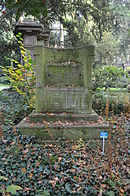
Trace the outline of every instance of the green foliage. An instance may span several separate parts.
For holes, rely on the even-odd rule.
[[[93,79],[92,77],[93,84],[93,88],[95,91],[98,87],[101,88],[105,87],[105,89],[109,88],[110,87],[118,87],[118,82],[121,77],[124,76],[124,72],[123,72],[122,68],[119,68],[115,66],[102,66],[100,67],[96,67],[93,71]]]
[[[104,116],[105,112],[106,104],[107,100],[109,103],[109,111],[113,111],[115,115],[116,114],[121,114],[119,113],[124,112],[126,106],[128,109],[129,105],[129,93],[127,91],[122,92],[121,89],[117,92],[118,91],[110,91],[109,89],[104,92],[103,90],[101,91],[102,90],[97,90],[97,91],[93,93],[93,107],[94,111],[95,111],[99,114],[103,114]]]
[[[129,178],[129,174],[124,166],[128,164],[129,157],[123,149],[125,150],[125,142],[122,138],[122,129],[119,129],[120,123],[120,119],[117,119],[115,123],[119,123],[116,130],[112,131],[115,146],[119,147],[119,149],[113,151],[113,170],[115,178],[110,180],[109,179],[108,166],[107,168],[108,160],[107,148],[104,156],[101,155],[102,149],[102,141],[98,147],[98,141],[94,140],[90,140],[86,143],[83,139],[79,139],[78,141],[70,143],[63,138],[59,141],[61,145],[43,143],[39,140],[35,140],[33,136],[24,136],[20,135],[16,129],[12,129],[9,125],[3,127],[4,137],[4,141],[1,146],[0,157],[0,175],[6,177],[9,181],[3,180],[0,181],[0,188],[2,185],[6,189],[8,185],[18,185],[24,189],[18,191],[16,195],[34,195],[38,196],[61,195],[94,195],[98,195],[101,188],[104,196],[111,193],[110,191],[114,192],[116,196],[119,195],[119,188],[123,188],[127,194],[129,190],[127,190],[128,182],[125,186],[121,177]],[[5,115],[10,115],[10,119],[13,112],[17,113],[18,107],[21,112],[22,106],[16,102],[21,102],[20,97],[13,94],[7,96],[7,90],[0,93],[4,93],[2,98],[0,96],[0,109],[2,106],[1,100],[5,101],[3,98],[7,98],[3,105],[7,107]],[[117,161],[114,159],[117,151],[118,153]],[[117,184],[117,180],[121,182],[121,184]],[[120,168],[117,174],[117,167]],[[115,185],[113,187],[113,181]],[[116,98],[113,99],[116,101]],[[126,126],[124,123],[124,127]],[[129,123],[128,128],[129,130]],[[127,128],[126,133],[127,135]]]
[[[11,57],[12,58],[18,59],[20,58],[19,49],[17,42],[17,40],[13,32],[16,23],[15,16],[15,9],[7,11],[7,8],[6,10],[6,14],[4,14],[0,15],[0,65],[5,66],[9,63],[8,59],[5,59],[5,56],[9,58]],[[3,74],[2,71],[1,67],[0,70],[0,77]]]
[[[6,180],[7,182],[8,179],[6,177],[2,176],[0,176],[0,180]]]
[[[112,191],[108,191],[106,194],[106,196],[115,196],[115,193]]]
[[[16,191],[21,190],[23,189],[19,186],[14,185],[10,185],[8,186],[7,187],[7,192],[8,192],[14,195],[16,194]]]
[[[110,64],[114,61],[114,59],[117,54],[120,43],[120,40],[115,38],[112,34],[112,32],[105,32],[107,31],[103,32],[102,39],[100,42],[96,43],[96,56],[95,61],[97,61],[98,63],[98,61],[104,65],[105,64],[109,65]]]
[[[129,49],[129,0],[122,1],[118,0],[102,0],[98,1],[92,0],[84,0],[81,2],[78,0],[50,0],[52,1],[44,0],[29,0],[31,1],[21,0],[16,1],[14,0],[6,0],[5,7],[6,5],[6,13],[0,22],[1,28],[5,23],[3,31],[3,27],[0,31],[2,35],[1,38],[7,37],[8,42],[12,42],[16,39],[14,39],[12,31],[13,27],[22,14],[25,16],[33,16],[47,29],[49,28],[51,23],[55,21],[59,21],[63,24],[64,28],[67,32],[67,34],[65,37],[65,46],[71,46],[69,45],[78,46],[84,44],[92,43],[96,45],[97,52],[97,56],[96,63],[98,62],[101,64],[107,61],[110,65],[113,61],[115,62],[124,63],[128,61]],[[14,51],[16,56],[16,45],[10,43],[6,44],[2,41],[0,44],[1,46],[0,50],[2,54],[2,65],[5,64],[3,57],[5,53],[13,55],[11,52]],[[53,39],[58,36],[53,35]],[[8,28],[8,34],[6,32]],[[6,52],[8,49],[8,53]]]
[[[32,111],[32,109],[28,108],[27,104],[25,102],[24,97],[20,95],[20,94],[16,92],[12,92],[12,90],[4,90],[0,92],[0,111],[3,110],[4,118],[4,123],[8,125],[9,124],[16,124]]]
[[[112,8],[109,5],[109,1],[103,0],[99,1],[91,0],[83,0],[82,3],[79,3],[79,0],[77,0],[73,2],[73,0],[70,1],[64,2],[64,8],[66,9],[66,13],[61,15],[61,12],[59,18],[59,19],[65,28],[67,28],[68,33],[73,46],[78,45],[89,43],[94,41],[95,39],[97,43],[98,42],[101,41],[103,34],[104,31],[108,31],[108,29],[110,30],[113,24],[114,13]]]
[[[85,42],[88,41],[84,39],[86,39],[88,34],[93,36],[98,41],[102,39],[102,33],[106,30],[110,29],[113,24],[114,20],[113,21],[114,17],[113,7],[110,7],[109,1],[107,0],[102,0],[98,1],[92,0],[84,0],[80,3],[79,0],[72,1],[74,0],[58,0],[60,1],[55,0],[51,1],[45,0],[36,0],[38,1],[33,0],[27,1],[25,0],[21,1],[17,1],[7,0],[6,2],[6,6],[7,10],[10,9],[15,9],[17,21],[22,14],[24,12],[26,16],[31,15],[35,17],[46,26],[53,21],[56,20],[60,21],[68,31],[68,32],[73,45],[78,38]]]
[[[122,183],[122,176],[125,175],[125,179],[129,177],[129,171],[128,173],[123,166],[117,173],[116,169],[120,164],[125,165],[127,160],[128,162],[129,157],[125,151],[124,144],[125,138],[123,141],[119,133],[122,135],[122,133],[118,126],[116,130],[112,131],[115,146],[117,151],[113,151],[113,172],[115,176],[115,179],[110,179],[108,171],[108,153],[106,148],[104,157],[101,153],[102,151],[102,141],[99,145],[99,141],[92,140],[86,143],[84,140],[84,146],[79,146],[79,141],[81,144],[81,140],[74,142],[70,143],[66,141],[60,141],[64,143],[64,147],[59,145],[51,144],[42,144],[33,139],[35,138],[16,135],[12,129],[11,134],[7,130],[6,137],[8,138],[8,142],[2,144],[0,156],[0,162],[1,170],[6,171],[4,175],[9,181],[8,185],[13,184],[17,184],[24,189],[18,191],[17,195],[35,195],[39,196],[60,195],[94,195],[99,195],[101,188],[103,195],[110,195],[111,191],[116,195],[120,195],[118,194],[121,187],[126,193],[129,191],[127,186],[128,182],[125,186],[116,182],[120,180]],[[17,155],[9,150],[14,147],[19,143],[20,147],[19,148],[19,152]],[[54,162],[46,161],[49,157],[53,157],[55,156],[59,157]],[[7,181],[2,180],[4,181],[0,181],[0,186],[3,185],[7,188]],[[117,157],[118,161],[114,160],[115,154],[118,151],[120,157]]]
[[[0,188],[0,193],[11,193],[12,195],[16,195],[17,192],[15,191],[21,190],[23,189],[19,186],[15,185],[11,184],[13,185],[9,185],[5,188],[7,189]],[[6,181],[9,179],[3,176],[0,176],[0,180],[4,180]]]
[[[11,65],[7,67],[2,67],[3,69],[3,71],[6,77],[10,83],[10,87],[11,86],[21,95],[25,98],[25,103],[26,103],[30,106],[32,106],[31,100],[33,100],[35,92],[34,86],[35,84],[34,66],[33,62],[31,58],[31,56],[28,51],[24,48],[24,46],[22,42],[21,34],[18,34],[17,36],[21,54],[22,56],[23,64],[22,64],[17,61],[13,59],[8,59],[11,61]]]
[[[32,0],[30,1],[22,0],[23,1],[19,0],[21,1],[17,0],[18,1],[14,0],[13,1],[11,0],[7,0],[5,5],[7,9],[12,9],[12,8],[16,10],[16,16],[17,20],[18,20],[22,13],[25,12],[26,15],[32,15],[38,18],[39,17],[40,17],[41,12],[44,17],[46,17],[47,13],[46,0],[36,0],[38,1]]]

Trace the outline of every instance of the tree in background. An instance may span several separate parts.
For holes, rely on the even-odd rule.
[[[113,28],[113,33],[116,39],[119,39],[120,41],[119,49],[117,53],[117,57],[121,57],[122,63],[127,63],[128,59],[127,58],[130,53],[130,10],[130,0],[113,0],[113,3],[110,5],[113,6],[115,15],[115,22]]]
[[[100,0],[98,1],[92,0],[38,0],[5,0],[4,6],[6,7],[6,13],[4,14],[5,22],[9,12],[11,14],[9,18],[13,18],[17,22],[20,17],[24,12],[25,16],[31,15],[33,16],[44,25],[45,28],[48,29],[51,23],[55,21],[60,21],[61,24],[63,24],[64,28],[67,32],[67,36],[65,38],[66,42],[66,46],[76,46],[91,43],[95,44],[97,47],[97,58],[99,55],[98,63],[100,64],[104,63],[104,60],[108,54],[106,63],[111,63],[114,58],[114,55],[119,55],[123,58],[128,56],[129,38],[129,19],[128,21],[129,13],[129,0]],[[103,51],[103,47],[108,44],[108,50]]]
[[[15,16],[15,8],[14,10],[12,9],[10,10],[5,8],[5,1],[0,1],[0,65],[5,66],[10,64],[10,61],[6,59],[9,58],[14,58],[18,59],[20,58],[19,49],[16,38],[15,37],[13,33],[13,29],[14,29],[16,23]],[[1,68],[0,67],[0,77],[2,74]],[[2,81],[3,83],[3,80]]]
[[[112,65],[112,64],[114,61],[120,46],[121,41],[119,39],[115,39],[115,38],[111,31],[105,31],[104,33],[103,31],[102,40],[100,42],[96,43],[95,44],[96,48],[95,63],[98,64],[108,65]]]

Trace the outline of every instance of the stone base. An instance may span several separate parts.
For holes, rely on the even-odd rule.
[[[99,116],[93,111],[91,114],[80,114],[60,113],[37,113],[33,112],[26,118],[21,121],[17,126],[20,130],[23,135],[27,135],[34,136],[39,139],[46,140],[44,141],[57,140],[63,137],[68,140],[76,140],[80,138],[85,139],[83,140],[95,139],[99,139],[100,137],[100,132],[108,130],[109,127],[108,124],[104,123],[101,117]]]

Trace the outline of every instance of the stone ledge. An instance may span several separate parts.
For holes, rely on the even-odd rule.
[[[26,135],[34,136],[39,139],[47,141],[50,140],[57,140],[60,138],[64,137],[68,140],[76,140],[80,138],[85,139],[83,140],[94,139],[99,139],[100,137],[100,132],[108,130],[109,126],[110,125],[106,124],[102,121],[102,123],[92,121],[90,122],[86,122],[86,124],[72,124],[69,123],[65,125],[63,120],[62,122],[63,124],[59,123],[60,124],[48,123],[50,122],[38,123],[34,123],[30,122],[28,118],[24,118],[16,127],[17,128],[19,128],[21,132],[21,134]]]
[[[75,121],[79,122],[94,121],[98,121],[98,119],[101,123],[102,119],[96,112],[92,111],[92,113],[91,114],[87,113],[69,113],[65,112],[59,113],[61,112],[57,113],[53,112],[40,113],[36,113],[34,110],[29,116],[30,121],[33,122],[43,122],[45,120],[49,122],[51,121],[52,122],[60,120],[64,121],[66,120],[74,122]]]

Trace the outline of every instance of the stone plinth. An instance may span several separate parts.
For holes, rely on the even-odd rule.
[[[60,49],[52,48],[45,47],[40,45],[35,47],[36,75],[36,111],[34,112],[28,117],[21,122],[18,126],[23,134],[33,135],[44,140],[56,140],[62,137],[66,137],[66,139],[79,139],[80,137],[86,140],[92,138],[99,138],[100,131],[108,129],[108,125],[103,122],[103,119],[98,116],[92,109],[92,75],[91,77],[92,69],[92,63],[94,55],[94,46],[88,46],[77,48]]]
[[[21,131],[22,134],[27,135],[34,136],[39,139],[46,141],[53,142],[51,141],[56,141],[60,138],[66,138],[66,140],[77,140],[81,138],[85,140],[94,139],[99,139],[100,137],[100,132],[103,131],[107,131],[109,127],[109,126],[102,121],[97,114],[92,114],[87,117],[80,116],[80,121],[77,121],[78,118],[74,117],[75,116],[71,116],[68,113],[65,119],[64,114],[59,114],[59,116],[57,116],[57,114],[52,117],[52,113],[49,113],[45,115],[43,113],[42,116],[36,116],[38,115],[33,113],[28,117],[19,123],[18,127]],[[56,120],[59,119],[61,120]]]

